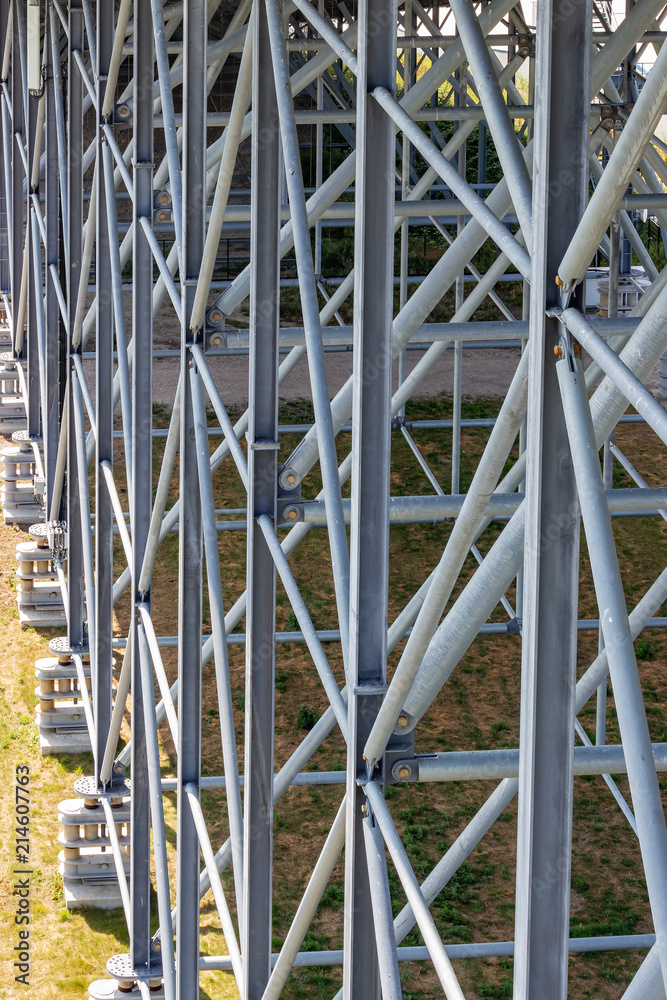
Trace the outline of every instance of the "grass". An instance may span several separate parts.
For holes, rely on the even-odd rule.
[[[91,981],[104,977],[107,958],[129,947],[121,914],[66,912],[57,867],[57,802],[71,796],[74,778],[91,772],[91,755],[41,759],[34,722],[34,660],[45,654],[49,635],[19,628],[13,588],[13,550],[22,534],[0,525],[0,552],[6,571],[0,582],[0,618],[6,658],[0,691],[0,760],[7,789],[17,762],[31,766],[33,820],[31,865],[35,868],[31,944],[34,949],[30,991],[13,983],[8,961],[3,968],[0,1000],[43,998],[55,989],[64,1000],[82,997]],[[642,865],[634,836],[600,778],[575,778],[571,936],[649,932],[651,925]],[[518,746],[520,638],[487,634],[475,640],[417,731],[417,751],[489,749]],[[451,943],[513,938],[516,803],[514,799],[434,902],[431,912],[445,940]],[[339,786],[290,788],[275,807],[274,948],[284,940],[342,794]],[[453,782],[427,786],[416,784],[387,788],[387,798],[419,880],[425,878],[489,795],[494,784]],[[277,645],[275,765],[283,764],[327,706],[325,694],[303,644]],[[446,545],[451,524],[395,525],[390,534],[390,623],[418,588]],[[613,523],[629,608],[633,607],[664,566],[666,525],[656,520],[618,519]],[[337,628],[330,557],[322,529],[311,530],[289,561],[316,628]],[[618,998],[643,957],[641,952],[572,955],[570,998]],[[660,630],[638,638],[636,647],[652,740],[667,741],[666,642]],[[304,944],[305,951],[342,947],[344,859],[340,857]],[[511,959],[458,960],[455,966],[467,998],[511,997]],[[176,634],[177,538],[174,534],[162,547],[152,591],[157,634]],[[221,774],[222,758],[214,666],[210,661],[203,669],[202,756],[204,774]],[[624,424],[615,438],[652,485],[664,484],[667,465],[644,427]],[[219,539],[226,611],[242,593],[245,561],[244,538],[241,532],[222,532]],[[432,491],[401,434],[392,435],[392,493],[406,495]],[[286,999],[332,997],[340,984],[340,969],[300,968],[291,975],[285,993]],[[15,944],[11,833],[0,845],[3,885],[0,934],[5,957]],[[443,486],[450,477],[449,432],[419,431],[414,433],[419,448]],[[426,1000],[441,994],[430,965],[411,963],[401,967],[403,994],[407,1000]],[[224,793],[207,792],[202,802],[214,848],[227,837],[228,822]],[[216,508],[243,507],[243,486],[225,464],[213,479]],[[245,702],[243,646],[231,645],[229,659],[236,729],[240,731]],[[202,952],[213,955],[227,952],[217,915],[209,895],[202,905]],[[462,483],[466,488],[488,437],[488,429],[465,429],[462,436]],[[306,767],[324,770],[345,769],[343,739],[334,730]],[[200,997],[221,1000],[238,996],[230,975],[217,972],[203,975]],[[597,617],[585,539],[582,543],[580,617]],[[451,417],[451,400],[445,398],[408,404],[407,418]],[[175,795],[164,796],[170,874],[175,877]],[[277,588],[277,629],[295,632],[299,626],[281,585]],[[597,633],[579,634],[579,671],[583,671],[597,653]],[[174,746],[166,724],[160,730],[163,775],[175,772]],[[280,421],[294,423],[313,418],[309,403],[284,404]],[[495,416],[499,401],[466,403],[465,417]],[[344,681],[339,645],[327,643],[324,648],[338,682]],[[616,713],[610,690],[607,724],[609,742],[619,740]],[[406,899],[390,864],[393,909],[398,914]],[[123,635],[128,624],[128,596],[117,606],[116,634]],[[317,465],[304,483],[304,497],[314,497],[321,486]],[[165,670],[171,683],[176,674],[176,652],[164,649]],[[0,804],[4,830],[12,831],[10,799],[5,795]],[[580,717],[590,735],[595,728],[595,705],[590,703]],[[299,438],[282,435],[279,461],[285,461]],[[502,528],[493,524],[479,542],[485,554]],[[475,568],[470,558],[452,595],[454,601]],[[338,446],[341,461],[350,446],[350,434],[340,434]],[[388,659],[391,674],[403,649],[400,643]],[[155,425],[165,426],[170,415],[156,408]],[[157,476],[163,443],[155,444],[154,471]],[[176,500],[178,467],[176,462],[169,504]],[[420,934],[412,930],[403,943],[421,944]],[[232,892],[232,873],[225,871],[222,884]],[[627,780],[619,775],[618,785],[628,798]],[[116,572],[122,568],[120,548],[116,548]],[[203,630],[211,630],[206,607]],[[505,620],[501,607],[491,619]],[[234,630],[246,629],[243,617]]]

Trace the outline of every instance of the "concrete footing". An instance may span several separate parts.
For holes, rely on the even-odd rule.
[[[58,840],[63,849],[58,856],[60,873],[63,879],[66,905],[68,909],[114,909],[122,905],[116,864],[104,807],[100,798],[96,797],[92,778],[83,778],[76,781],[74,788],[79,797],[59,803],[58,820],[63,825]],[[115,821],[114,828],[119,846],[125,878],[129,877],[130,865],[130,800],[126,786],[109,798]]]
[[[42,518],[43,512],[41,504],[35,498],[36,459],[33,444],[28,437],[26,430],[12,435],[13,444],[7,446],[0,451],[0,458],[2,462],[0,497],[5,523],[30,525],[39,522]],[[4,432],[1,423],[0,433]]]
[[[53,553],[49,544],[49,526],[43,523],[31,525],[29,531],[30,541],[19,543],[16,548],[18,586],[17,587],[17,601],[20,621],[23,626],[42,627],[57,627],[66,625],[66,615],[58,575],[53,562]],[[66,562],[62,567],[66,573]]]

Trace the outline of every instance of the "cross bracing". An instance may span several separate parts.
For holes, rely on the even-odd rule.
[[[666,569],[628,613],[612,527],[614,516],[667,517],[667,487],[650,487],[612,438],[630,403],[658,449],[667,444],[666,412],[644,384],[667,350],[667,271],[659,270],[638,234],[632,212],[647,210],[667,234],[665,144],[657,134],[667,98],[662,0],[638,0],[612,22],[609,4],[539,0],[535,23],[515,1],[386,2],[158,0],[0,0],[1,92],[0,285],[9,341],[5,361],[26,412],[16,441],[35,482],[26,509],[43,528],[64,607],[67,634],[53,649],[73,664],[95,766],[75,790],[106,824],[130,938],[130,954],[109,956],[108,977],[90,985],[93,1000],[125,990],[177,999],[196,995],[201,970],[231,970],[243,1000],[278,998],[296,966],[340,965],[345,1000],[400,998],[402,962],[430,962],[446,997],[460,999],[459,962],[470,956],[514,956],[513,997],[566,999],[569,953],[649,949],[635,977],[618,996],[664,998],[667,984],[667,834],[657,774],[667,768],[667,744],[651,744],[633,641],[645,629],[665,626]],[[654,933],[569,938],[573,777],[601,774],[639,842]],[[415,752],[422,721],[478,635],[491,631],[522,636],[520,742],[516,749]],[[443,939],[429,907],[518,794],[514,941],[453,944]],[[291,785],[338,785],[340,800],[289,929],[276,952],[272,933],[273,806]],[[485,802],[421,883],[411,864],[384,790],[394,783],[495,780]],[[463,345],[521,344],[515,372],[469,486],[461,492]],[[274,762],[274,678],[285,638],[304,644],[329,706],[278,770]],[[450,347],[454,355],[453,419],[439,424],[453,451],[447,492],[417,444],[404,407]],[[440,555],[390,624],[389,538],[393,523],[452,522]],[[330,560],[335,629],[318,631],[289,557],[316,527],[324,564]],[[344,850],[344,947],[327,953],[303,950],[308,928]],[[280,387],[304,360],[315,418],[280,463]],[[354,225],[354,266],[330,285],[322,277],[322,226],[336,221]],[[431,489],[426,496],[405,496],[391,488],[392,427],[407,442]],[[233,420],[213,363],[240,353],[248,356],[248,408]],[[157,354],[178,357],[181,370],[167,428],[154,428],[153,375]],[[419,281],[408,280],[409,233],[418,224],[437,230],[448,247]],[[231,603],[219,535],[233,528],[247,535],[245,590]],[[502,179],[487,185],[482,141],[477,185],[466,171],[467,138],[491,135]],[[200,954],[200,906],[211,892],[225,938],[225,954]],[[586,313],[586,273],[600,250],[608,261],[605,316]],[[221,736],[218,775],[201,774],[202,713],[218,712]],[[216,278],[222,240],[249,231],[249,258],[232,278]],[[229,835],[222,845],[210,837],[201,792],[224,788]],[[244,727],[236,726],[227,646],[245,645]],[[582,530],[589,555],[599,617],[580,619],[578,593]],[[346,771],[306,771],[316,751],[336,731],[346,745]],[[281,320],[282,262],[294,258],[300,307],[297,327]],[[177,595],[161,592],[156,571],[172,532],[178,531]],[[352,348],[352,377],[331,393],[326,351]],[[240,484],[246,497],[233,522],[215,505],[220,482]],[[159,739],[166,723],[178,756],[176,777],[161,778]],[[163,795],[176,791],[176,871],[168,854]],[[577,636],[597,629],[600,653],[577,675]],[[153,608],[169,597],[178,608],[174,635],[159,635]],[[180,349],[156,350],[153,333],[159,315],[180,332]],[[498,294],[506,275],[524,284],[521,320]],[[277,582],[287,595],[297,627],[286,636],[276,625]],[[315,177],[303,176],[303,127],[314,128]],[[607,678],[618,718],[620,744],[606,743]],[[113,810],[129,801],[130,869]],[[202,703],[202,669],[213,663],[217,704]],[[451,288],[456,301],[450,322],[434,322],[431,314]],[[326,126],[346,153],[324,170]],[[496,518],[503,526],[483,556],[475,544]],[[576,717],[595,698],[595,741]],[[637,488],[613,488],[613,462],[628,471]],[[170,685],[162,651],[177,648],[178,678]],[[394,915],[390,888],[396,875],[408,902]],[[489,296],[503,320],[473,319]],[[128,698],[132,738],[116,752]],[[157,892],[158,931],[150,930],[151,882]],[[248,302],[247,330],[227,325]],[[628,774],[631,803],[609,775]],[[349,428],[352,446],[341,462],[337,441]],[[459,587],[470,552],[480,565]],[[340,310],[353,297],[353,324],[345,325]],[[388,677],[387,658],[401,643],[396,668]],[[401,944],[415,926],[424,945]],[[480,271],[478,250],[493,247]],[[627,269],[633,251],[643,274]]]

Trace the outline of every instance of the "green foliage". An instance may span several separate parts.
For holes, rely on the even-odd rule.
[[[275,679],[275,686],[277,691],[284,692],[287,690],[287,683],[289,679],[290,674],[286,671],[276,672]]]
[[[480,984],[477,988],[478,996],[484,1000],[511,1000],[513,993],[513,977],[505,975],[500,984],[496,984],[487,982]]]
[[[320,718],[320,711],[303,705],[299,709],[297,715],[297,728],[300,729],[311,730]]]
[[[337,907],[343,903],[344,899],[344,882],[341,880],[332,880],[327,885],[321,897],[320,906],[325,907]]]

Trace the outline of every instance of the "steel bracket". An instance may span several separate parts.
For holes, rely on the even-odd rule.
[[[113,127],[128,126],[133,122],[133,116],[131,107],[125,103],[115,105],[112,117]]]
[[[46,524],[47,535],[51,552],[51,557],[55,565],[61,563],[65,560],[67,555],[66,546],[66,526],[65,522],[57,521],[48,521]]]
[[[419,781],[419,758],[415,756],[414,739],[411,743],[403,744],[403,747],[408,749],[405,753],[401,754],[401,744],[389,745],[382,759],[382,768],[385,785],[391,785],[401,781]]]
[[[287,525],[295,523],[299,520],[303,520],[303,510],[301,506],[301,478],[297,472],[287,465],[278,465],[277,476],[277,520],[280,525]]]
[[[300,501],[300,494],[297,501],[279,497],[277,499],[277,519],[278,527],[288,527],[304,520],[304,505]]]
[[[382,758],[380,768],[382,776],[382,781],[385,786],[401,782],[414,781],[418,780],[419,772],[418,762],[415,755],[414,729],[400,738],[394,735],[390,738]]]
[[[525,58],[534,58],[536,53],[535,38],[534,34],[529,33],[523,33],[518,36],[518,54]]]
[[[91,776],[79,777],[74,784],[74,792],[82,798],[90,800],[97,799],[117,799],[123,796],[128,796],[131,791],[131,783],[125,776],[125,770],[122,764],[115,764],[112,769],[112,776],[110,782],[104,787],[97,785],[95,778]]]
[[[601,127],[608,131],[623,129],[628,117],[634,106],[632,103],[624,103],[616,104],[608,102],[602,105],[594,106],[596,110],[599,110]]]
[[[121,954],[113,956],[108,960],[106,969],[107,973],[120,983],[126,983],[133,986],[135,982],[154,982],[161,981],[163,972],[162,971],[161,951],[159,945],[151,944],[150,963],[149,968],[133,968],[129,954]]]
[[[87,636],[82,643],[76,646],[70,646],[66,636],[61,636],[53,638],[49,642],[49,653],[60,658],[70,657],[74,654],[82,656],[88,655],[89,651]]]
[[[170,191],[165,186],[155,193],[154,198],[154,204],[156,209],[162,209],[164,210],[171,209],[172,205],[172,199]],[[169,211],[169,216],[172,214]]]
[[[225,326],[225,322],[226,318],[223,312],[214,304],[207,309],[205,313],[204,326],[206,344],[209,349],[224,348],[228,346],[226,337]]]

